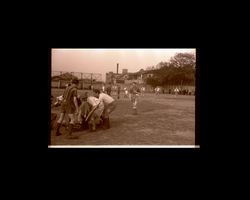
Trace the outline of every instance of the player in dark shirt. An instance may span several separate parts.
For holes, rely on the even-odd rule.
[[[75,118],[74,114],[79,112],[77,111],[79,111],[77,99],[77,86],[79,82],[78,79],[73,79],[71,85],[65,89],[63,96],[63,99],[61,104],[61,108],[59,120],[57,122],[56,132],[56,136],[62,135],[59,131],[63,120],[66,114],[69,116],[70,122],[68,132],[69,133],[65,136],[69,139],[74,139],[77,137],[72,136],[72,130],[75,123]]]

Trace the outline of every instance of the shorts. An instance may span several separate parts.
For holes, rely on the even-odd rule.
[[[61,113],[74,114],[76,110],[75,105],[73,104],[62,103],[61,108]]]
[[[131,95],[131,101],[133,104],[136,100],[137,102],[138,96],[137,95]]]

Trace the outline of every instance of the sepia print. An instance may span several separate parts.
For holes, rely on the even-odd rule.
[[[85,148],[113,147],[140,148],[172,148],[187,147],[196,148],[200,146],[195,141],[195,106],[196,84],[196,49],[192,48],[174,49],[82,49],[61,49],[51,48],[51,55],[51,116],[48,148],[66,147]]]

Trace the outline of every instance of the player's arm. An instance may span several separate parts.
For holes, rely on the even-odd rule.
[[[73,101],[76,109],[76,113],[80,112],[79,111],[79,107],[77,97],[77,90],[74,90],[73,93]]]
[[[87,116],[88,111],[89,113],[89,108],[88,104],[86,104],[84,114],[84,118],[88,117]]]
[[[79,111],[79,109],[77,97],[77,90],[73,91],[73,101],[76,109],[76,113],[80,112]]]
[[[79,108],[79,111],[77,117],[78,115],[78,122],[81,123],[82,119],[81,115],[82,117],[82,103]]]
[[[78,114],[79,110],[77,98],[75,95],[74,97],[73,101],[74,99],[74,104],[76,108],[76,111]]]

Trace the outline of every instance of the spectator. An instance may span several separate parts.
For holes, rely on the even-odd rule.
[[[120,89],[121,89],[120,85],[118,85],[117,90],[117,94],[118,98],[117,96],[118,100],[120,97]]]
[[[124,98],[128,98],[128,90],[125,86],[124,89]]]
[[[179,89],[176,87],[174,90],[175,95],[176,97],[178,93],[179,95]]]

